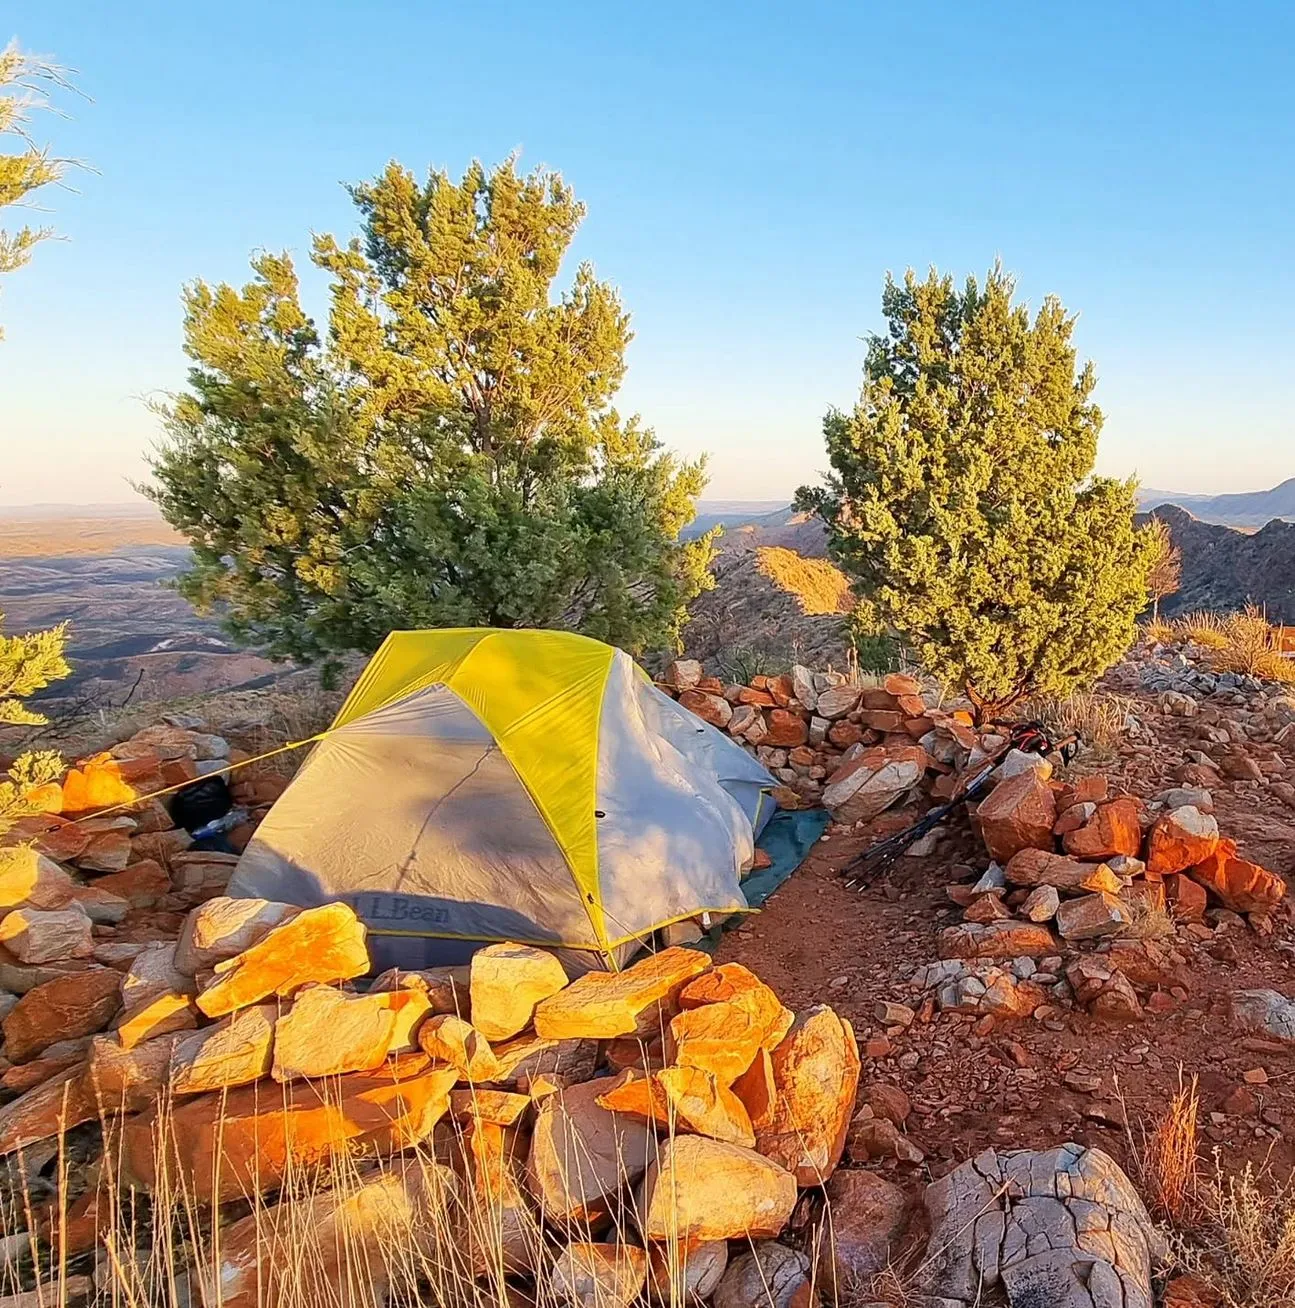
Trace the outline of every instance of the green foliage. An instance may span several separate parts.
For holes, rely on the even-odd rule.
[[[869,625],[856,609],[848,618],[846,624],[846,635],[853,652],[860,672],[878,674],[891,672],[899,669],[901,648],[899,641],[888,631]]]
[[[1102,415],[1090,399],[1096,377],[1090,364],[1077,370],[1071,319],[1054,296],[1046,299],[1034,319],[1012,302],[1013,282],[997,267],[982,286],[970,278],[960,294],[949,277],[907,275],[902,285],[888,278],[882,301],[889,330],[869,340],[861,397],[851,413],[830,412],[823,424],[832,472],[825,486],[798,492],[798,507],[816,510],[828,524],[830,552],[857,582],[859,621],[871,630],[894,630],[934,676],[965,688],[979,704],[1001,707],[1029,693],[1061,693],[1092,680],[1114,662],[1133,640],[1135,615],[1146,605],[1149,558],[1145,534],[1134,529],[1134,484],[1092,476]]]
[[[702,463],[678,463],[636,419],[623,420],[610,403],[623,378],[630,323],[614,289],[581,264],[569,290],[554,299],[553,285],[584,210],[558,176],[539,170],[523,178],[510,160],[489,173],[474,163],[459,183],[436,171],[421,185],[397,163],[351,193],[361,216],[361,235],[343,246],[327,234],[314,239],[313,263],[330,277],[330,320],[323,336],[301,307],[296,272],[287,255],[257,257],[254,280],[241,290],[197,282],[184,293],[191,389],[163,410],[167,436],[154,460],[151,496],[194,546],[194,565],[179,584],[198,606],[223,608],[237,637],[266,645],[272,655],[314,661],[350,649],[372,650],[392,628],[473,624],[570,627],[634,649],[676,643],[688,601],[708,585],[714,538],[678,542],[705,482]]]
[[[61,69],[47,61],[21,51],[15,42],[0,50],[0,138],[5,138],[14,148],[0,152],[0,209],[27,204],[34,192],[59,181],[65,174],[70,162],[51,155],[47,147],[36,144],[29,133],[32,110],[48,108],[50,91],[69,85]],[[53,234],[49,228],[26,224],[11,232],[0,227],[0,273],[9,273],[27,264],[36,245]]]
[[[71,672],[65,658],[67,626],[63,624],[49,630],[12,636],[0,635],[0,726],[27,726],[44,724],[46,718],[26,708],[20,701]],[[61,775],[63,763],[55,752],[27,752],[11,763],[7,776],[0,779],[0,838],[21,818],[35,811],[27,800],[32,791]]]

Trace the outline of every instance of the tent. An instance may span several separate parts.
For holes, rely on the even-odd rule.
[[[661,693],[628,654],[571,632],[475,629],[392,632],[369,663],[332,725],[264,820],[237,865],[228,893],[312,906],[345,899],[367,925],[376,966],[415,968],[463,961],[483,942],[513,940],[556,948],[574,968],[619,965],[657,928],[705,913],[721,916],[747,908],[739,880],[753,857],[754,839],[770,812],[771,775],[732,740]]]

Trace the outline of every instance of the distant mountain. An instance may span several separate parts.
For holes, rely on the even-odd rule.
[[[785,501],[700,500],[698,504],[698,515],[681,533],[682,539],[693,539],[718,525],[727,531],[742,527],[781,527],[794,517],[791,505]]]
[[[1295,478],[1291,478],[1268,490],[1207,496],[1143,489],[1139,491],[1139,507],[1147,511],[1164,504],[1172,504],[1184,509],[1201,522],[1240,528],[1258,528],[1275,519],[1295,521]]]
[[[1179,591],[1161,601],[1161,613],[1168,616],[1197,609],[1236,610],[1251,602],[1263,606],[1272,622],[1295,624],[1295,524],[1270,518],[1259,530],[1244,532],[1223,525],[1201,521],[1179,506],[1163,505],[1156,508],[1156,516],[1165,521],[1182,555],[1182,577]]]

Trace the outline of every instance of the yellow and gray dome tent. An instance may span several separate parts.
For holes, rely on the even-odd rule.
[[[656,928],[706,912],[721,916],[747,907],[739,882],[769,809],[770,774],[732,740],[675,703],[621,650],[576,634],[532,630],[452,629],[391,633],[371,660],[332,725],[262,823],[238,864],[228,893],[311,906],[338,899],[350,903],[368,927],[375,965],[414,968],[463,960],[483,942],[513,939],[576,952],[572,964],[615,966]]]

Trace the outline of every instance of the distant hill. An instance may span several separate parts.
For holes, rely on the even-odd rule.
[[[1240,528],[1258,528],[1275,519],[1295,521],[1295,478],[1289,478],[1269,490],[1208,496],[1176,493],[1150,489],[1139,490],[1139,507],[1147,511],[1163,504],[1172,504],[1184,509],[1201,522]]]
[[[717,526],[723,527],[726,532],[744,526],[773,527],[782,526],[794,516],[790,503],[779,501],[700,500],[698,504],[698,515],[681,533],[682,539],[692,539]]]
[[[1182,508],[1166,504],[1156,508],[1156,516],[1166,522],[1175,543],[1182,552],[1182,579],[1179,592],[1162,600],[1161,614],[1171,615],[1197,609],[1234,610],[1252,602],[1264,606],[1272,622],[1295,624],[1295,523],[1271,519],[1257,531],[1245,532],[1200,520]]]

